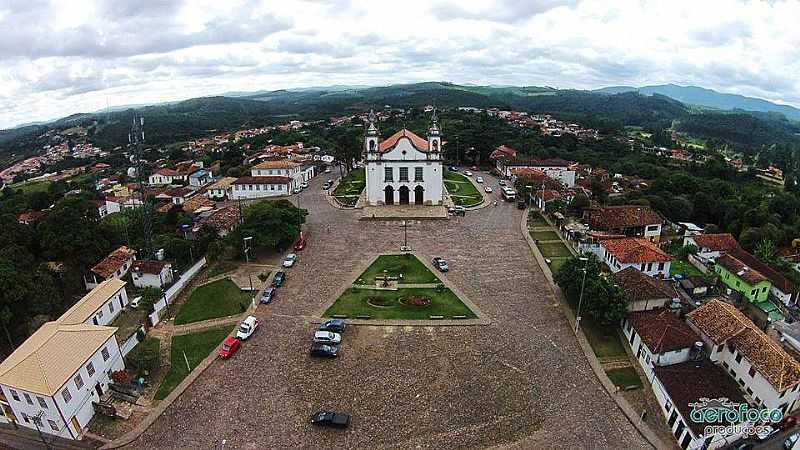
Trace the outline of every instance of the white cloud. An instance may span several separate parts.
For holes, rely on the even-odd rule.
[[[620,84],[638,85],[664,83],[693,84],[800,106],[800,83],[794,75],[800,68],[800,30],[794,25],[800,14],[800,1],[679,0],[666,2],[652,0],[607,2],[560,0],[523,1],[513,0],[407,0],[402,3],[359,0],[271,0],[249,1],[99,0],[7,0],[0,5],[0,117],[0,127],[104,108],[107,98],[112,105],[150,103],[226,92],[340,84],[385,84],[428,80],[496,84],[545,85],[569,88],[591,88]]]

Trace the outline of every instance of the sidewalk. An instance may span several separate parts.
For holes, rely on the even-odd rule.
[[[668,450],[675,446],[665,444],[653,431],[648,425],[641,420],[639,414],[607,376],[603,366],[596,356],[582,330],[578,329],[576,336],[579,345],[596,376],[607,393],[615,402],[619,408],[637,430],[654,448]],[[520,230],[524,236],[536,260],[548,281],[555,300],[557,300],[561,308],[574,331],[576,326],[575,317],[559,287],[555,284],[549,268],[534,241],[528,232],[528,209],[526,209],[520,224]]]

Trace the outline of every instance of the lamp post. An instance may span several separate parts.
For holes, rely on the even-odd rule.
[[[42,422],[42,417],[44,416],[44,412],[40,411],[37,415],[32,418],[35,426],[39,435],[39,437],[42,442],[47,450],[51,450],[52,448],[45,438],[41,430],[40,426]]]
[[[524,187],[526,188],[528,195],[528,205],[529,207],[532,203],[532,190],[533,186],[529,184]]]
[[[244,237],[243,239],[243,243],[244,251],[246,259],[246,262],[249,263],[249,254],[250,246],[249,244],[251,240],[252,242],[253,237],[249,236],[251,237]]]
[[[402,229],[403,227],[404,235],[404,243],[401,249],[401,250],[406,251],[410,250],[407,244],[407,229],[409,226],[406,220],[403,220],[401,224]]]
[[[588,259],[590,258],[584,257],[580,257],[579,260],[585,263],[582,271],[583,273],[578,305],[576,319],[575,332],[577,335],[581,319],[581,311],[583,294],[584,294],[585,281],[588,268]]]

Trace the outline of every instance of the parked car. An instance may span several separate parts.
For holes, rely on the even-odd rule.
[[[285,272],[281,271],[277,271],[275,275],[271,284],[272,287],[277,288],[283,285],[286,277]]]
[[[346,428],[350,423],[352,417],[348,414],[331,411],[318,411],[311,416],[311,424],[319,426],[325,426],[339,428]]]
[[[444,259],[440,257],[434,257],[432,260],[433,265],[441,272],[445,272],[449,271],[449,267],[447,261]]]
[[[448,211],[449,214],[455,216],[465,216],[466,209],[462,206],[457,206],[450,208]]]
[[[303,189],[305,189],[309,187],[309,184],[306,182],[302,182],[300,186]]]
[[[302,192],[302,189],[300,187],[296,187],[291,191],[295,194],[299,194],[298,193]]]
[[[223,359],[227,359],[237,352],[240,346],[240,341],[237,337],[228,336],[222,344],[218,353],[219,357]]]
[[[476,178],[476,182],[479,183],[484,183],[484,179],[480,176],[479,176],[477,177]]]
[[[780,431],[779,429],[770,425],[762,425],[760,430],[756,434],[756,439],[760,442],[765,441],[771,438],[775,435]]]
[[[323,344],[317,343],[313,343],[310,348],[310,355],[314,357],[324,357],[333,358],[337,357],[338,353],[338,347],[330,345]]]
[[[795,432],[790,435],[784,440],[783,447],[787,450],[789,450],[793,448],[795,444],[800,438],[800,432]]]
[[[236,337],[242,341],[248,339],[255,331],[258,327],[260,322],[258,320],[255,316],[249,316],[244,320],[242,321],[237,332]]]
[[[265,289],[261,296],[260,301],[261,304],[268,304],[274,297],[277,291],[277,289],[273,287],[268,287],[270,288]]]
[[[303,234],[301,233],[293,248],[294,248],[295,251],[301,251],[305,248],[306,244],[306,240]]]
[[[142,299],[142,297],[140,296],[138,296],[134,298],[129,302],[130,307],[135,309],[138,308],[139,305]]]
[[[498,183],[499,185],[504,187],[507,186],[507,182],[504,180],[499,180]]]
[[[331,172],[331,168],[330,167],[326,167],[324,172],[326,173],[330,173]]]
[[[468,170],[464,172],[464,175],[469,176],[467,177],[471,177],[474,174],[470,171]]]
[[[320,324],[318,331],[327,331],[331,332],[340,333],[340,334],[344,332],[346,328],[346,324],[344,320],[340,319],[330,319]]]
[[[337,333],[328,331],[316,331],[314,335],[313,343],[330,344],[339,344],[341,341],[341,335]]]
[[[474,171],[478,171],[479,168],[477,166],[473,166],[470,168]]]
[[[290,253],[292,254],[287,255],[282,264],[282,266],[286,268],[290,268],[294,266],[295,262],[296,262],[297,256],[295,253]]]
[[[458,170],[459,169],[455,166],[450,166],[449,169],[450,171],[457,172]]]
[[[332,185],[331,184],[327,183],[327,182],[323,184],[322,189],[325,190],[329,190],[331,186]]]
[[[794,416],[787,415],[779,422],[778,427],[782,430],[787,430],[793,428],[797,425],[798,421],[798,419]]]
[[[493,191],[491,187],[489,186],[485,186],[484,189],[486,193],[492,193]]]

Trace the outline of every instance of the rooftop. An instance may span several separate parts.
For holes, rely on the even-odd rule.
[[[697,361],[690,361],[682,363],[664,366],[654,366],[654,372],[666,390],[672,400],[674,406],[679,410],[687,424],[697,436],[703,435],[704,427],[710,423],[698,423],[691,420],[690,415],[693,408],[690,404],[701,402],[702,398],[711,399],[727,398],[732,403],[747,403],[734,380],[721,368],[704,359]]]
[[[121,289],[126,285],[125,281],[115,278],[111,278],[101,283],[84,296],[62,315],[58,320],[63,323],[68,324],[78,324],[86,322],[96,311]]]
[[[738,247],[729,251],[729,254],[733,256],[745,264],[756,270],[769,280],[771,283],[781,291],[785,293],[791,293],[795,292],[795,285],[783,275],[766,264],[753,255]]]
[[[428,141],[425,139],[404,128],[395,133],[386,139],[380,142],[379,147],[379,152],[384,153],[388,152],[394,148],[402,138],[409,140],[412,146],[420,152],[428,152]]]
[[[136,253],[135,250],[130,249],[126,246],[121,246],[113,251],[105,258],[93,267],[92,267],[91,271],[106,279],[111,278],[120,266],[122,266],[125,262],[134,257]]]
[[[764,281],[768,281],[766,277],[758,271],[750,267],[737,258],[729,254],[724,254],[717,258],[715,262],[716,264],[721,266],[747,283],[752,286]]]
[[[719,234],[704,234],[692,236],[692,238],[697,244],[698,248],[707,248],[713,251],[728,251],[739,247],[738,243],[731,233],[721,233]]]
[[[647,239],[626,237],[618,239],[606,239],[601,241],[601,245],[618,260],[623,263],[671,262],[671,257]]]
[[[666,300],[680,297],[670,281],[658,279],[652,277],[640,271],[633,267],[628,267],[611,275],[614,281],[625,293],[628,301],[633,302],[655,300]]]
[[[53,396],[91,356],[114,334],[117,328],[83,324],[68,324],[54,321],[45,323],[7,358],[0,365],[0,383],[23,390],[47,396]]]
[[[151,274],[160,274],[163,269],[170,264],[166,261],[150,260],[137,260],[132,266],[131,270],[135,272]]]
[[[223,177],[206,188],[209,190],[217,189],[224,190],[226,189],[236,181],[236,177]]]
[[[297,163],[286,159],[278,159],[276,160],[270,160],[264,161],[258,164],[253,167],[255,169],[280,169],[295,168],[301,165]]]
[[[689,322],[710,338],[715,344],[732,343],[736,348],[779,393],[796,386],[800,381],[800,364],[791,357],[787,352],[764,333],[749,319],[732,305],[720,300],[715,299],[687,314]]]
[[[592,211],[588,211],[589,217],[589,223],[592,229],[604,231],[623,228],[636,227],[658,224],[662,224],[663,220],[657,212],[648,206],[634,205],[624,205],[622,206],[611,206],[597,209]]]
[[[628,319],[642,340],[653,353],[660,354],[691,347],[701,339],[690,327],[673,312],[662,308],[651,310],[630,312]]]

